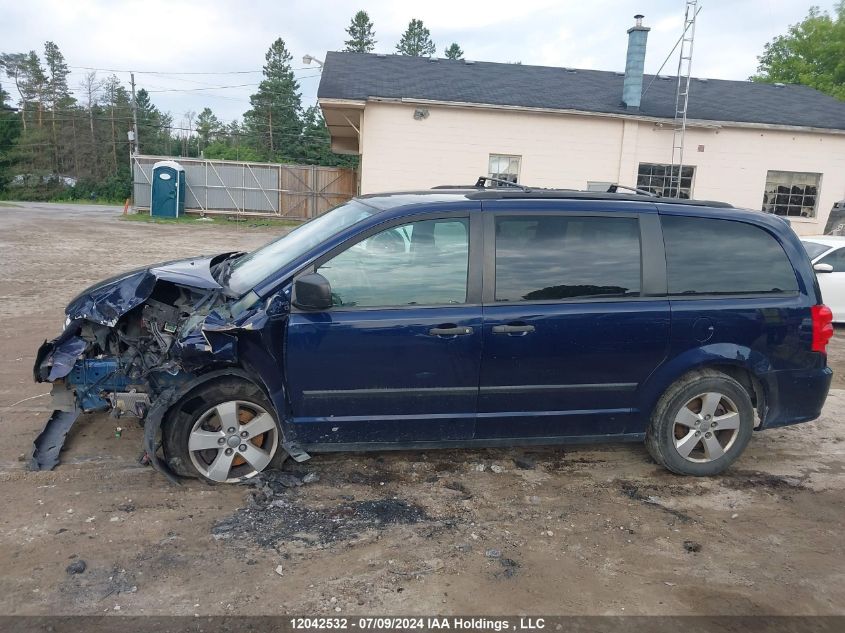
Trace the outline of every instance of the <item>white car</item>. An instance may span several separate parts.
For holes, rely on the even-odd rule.
[[[845,236],[809,236],[800,238],[814,267],[822,294],[823,301],[833,311],[833,321],[837,323],[845,323]]]

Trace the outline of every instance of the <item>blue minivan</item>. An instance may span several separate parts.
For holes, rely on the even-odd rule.
[[[290,457],[300,462],[317,452],[631,441],[644,442],[652,458],[676,474],[716,475],[740,457],[754,431],[812,420],[820,414],[832,378],[824,350],[834,331],[810,262],[795,233],[781,218],[720,203],[657,198],[634,194],[480,186],[360,196],[251,253],[228,253],[160,264],[116,276],[84,291],[68,305],[65,332],[39,349],[34,379],[53,382],[56,410],[35,445],[32,467],[53,468],[66,431],[81,413],[108,409],[143,420],[147,460],[170,477],[193,476],[216,482],[240,482]]]

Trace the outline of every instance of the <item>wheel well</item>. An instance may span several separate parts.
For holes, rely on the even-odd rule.
[[[738,382],[746,391],[751,399],[753,405],[757,414],[757,420],[755,420],[755,428],[757,428],[762,424],[766,411],[766,402],[765,391],[761,382],[750,371],[743,367],[729,364],[715,364],[706,366],[701,369],[708,369],[720,372],[729,376]]]
[[[201,391],[219,384],[243,383],[252,386],[260,391],[272,405],[272,400],[261,382],[255,379],[240,367],[232,367],[228,370],[216,371],[214,376],[199,382],[193,386],[180,398],[172,403],[167,412],[166,416],[179,411],[193,414],[203,402]]]

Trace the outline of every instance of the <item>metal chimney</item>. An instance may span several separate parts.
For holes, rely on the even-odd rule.
[[[634,15],[636,21],[634,26],[628,29],[628,43],[625,73],[623,83],[622,103],[628,110],[637,110],[640,106],[642,94],[644,65],[648,33],[651,29],[642,25],[643,14]]]

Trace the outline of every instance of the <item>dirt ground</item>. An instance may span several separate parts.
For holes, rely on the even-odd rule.
[[[209,486],[192,480],[179,488],[138,462],[141,434],[137,422],[84,415],[73,430],[61,465],[53,472],[28,472],[22,459],[49,414],[48,396],[15,403],[49,390],[32,382],[31,367],[38,344],[61,331],[64,304],[85,286],[118,271],[174,257],[256,247],[280,231],[240,226],[184,226],[121,222],[117,208],[48,205],[0,206],[0,458],[0,614],[366,614],[798,614],[845,614],[845,389],[845,371],[840,370],[822,418],[814,423],[756,434],[744,457],[724,476],[701,480],[674,476],[653,464],[640,444],[523,450],[464,450],[320,456],[252,486]],[[845,332],[839,330],[831,350],[832,365],[845,369]],[[70,575],[65,568],[83,559],[85,572]]]

